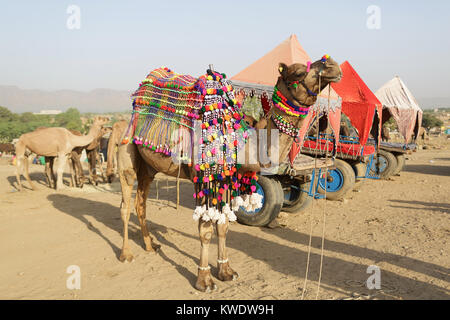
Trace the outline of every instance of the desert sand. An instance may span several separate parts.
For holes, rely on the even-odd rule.
[[[311,222],[313,227],[310,261],[305,299],[320,299],[450,299],[449,273],[450,263],[450,149],[419,150],[411,155],[403,172],[387,181],[366,180],[359,192],[353,192],[342,202],[318,200],[302,214],[293,215],[282,213],[278,221],[281,226],[275,229],[250,227],[235,223],[231,225],[227,242],[231,265],[241,276],[234,282],[215,281],[219,289],[212,293],[201,293],[194,289],[200,246],[197,234],[197,225],[192,219],[193,205],[191,184],[185,180],[181,184],[181,208],[175,210],[176,194],[175,180],[158,175],[158,192],[154,181],[148,201],[147,218],[152,237],[161,245],[160,253],[145,253],[137,218],[134,213],[130,220],[130,244],[136,260],[131,263],[121,263],[118,259],[122,242],[122,226],[119,209],[120,201],[120,185],[116,182],[112,184],[87,185],[82,189],[69,189],[57,192],[46,187],[42,166],[31,165],[32,179],[37,181],[38,191],[27,189],[23,192],[17,192],[14,166],[3,163],[0,167],[0,299],[300,299],[303,293]],[[81,273],[81,290],[70,290],[66,288],[67,268],[72,265],[80,266]],[[381,289],[366,289],[367,269],[372,264],[381,269]],[[213,277],[217,275],[216,261],[217,242],[215,237],[209,251]],[[325,216],[325,242],[320,290],[317,293],[320,265],[323,222]]]

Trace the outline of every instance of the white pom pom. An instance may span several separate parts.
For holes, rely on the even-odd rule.
[[[243,199],[241,199],[243,198],[239,196],[234,198],[233,197],[232,204],[232,210],[234,211],[238,211],[240,206],[242,206],[244,203]]]
[[[231,212],[227,214],[229,221],[233,221],[232,222],[237,220],[237,217],[233,211],[229,211]]]
[[[225,214],[221,213],[223,214],[219,214],[219,217],[217,223],[220,224],[225,224],[226,222],[226,218]]]
[[[206,206],[204,205],[202,206],[197,206],[194,211],[193,218],[196,222],[197,221],[202,217],[206,210]]]
[[[245,209],[245,210],[249,211],[250,207],[249,197],[248,195],[244,195],[243,197],[243,201],[242,205]]]
[[[253,193],[250,197],[250,203],[257,209],[261,208],[263,204],[262,202],[263,196],[257,193]]]

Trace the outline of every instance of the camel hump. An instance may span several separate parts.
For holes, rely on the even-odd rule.
[[[146,85],[150,84],[157,87],[162,88],[171,88],[184,90],[188,91],[192,91],[197,83],[198,79],[192,76],[179,74],[175,72],[168,68],[159,68],[150,72],[150,74],[143,80],[142,84]]]

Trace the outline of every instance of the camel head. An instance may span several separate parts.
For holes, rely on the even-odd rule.
[[[308,106],[314,104],[320,91],[324,88],[331,82],[339,82],[342,77],[342,72],[338,63],[328,56],[325,56],[321,59],[308,65],[297,63],[288,66],[284,63],[280,63],[279,66],[280,77],[277,85],[280,90],[289,97],[293,98],[293,102],[301,105]],[[280,85],[280,80],[282,81],[284,85]],[[319,77],[320,79],[320,89],[319,86]]]
[[[93,122],[93,126],[97,126],[102,127],[110,121],[111,120],[107,117],[98,116],[96,117],[95,117]]]

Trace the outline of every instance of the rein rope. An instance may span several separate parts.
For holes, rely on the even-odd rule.
[[[313,202],[312,202],[309,220],[310,220],[310,230],[308,247],[307,262],[305,274],[305,278],[302,293],[301,299],[303,300],[307,289],[307,285],[309,269],[311,252],[312,245],[313,223],[313,212],[315,200],[315,195],[316,185],[319,183],[320,175],[318,175],[318,178],[313,180],[316,183],[313,183]],[[323,221],[322,229],[320,262],[319,275],[317,290],[316,295],[316,301],[318,298],[320,289],[323,266],[324,248],[325,233],[326,219],[326,201],[325,201],[323,209],[322,217]],[[319,141],[320,134],[319,127],[319,112],[317,112],[314,121],[316,125],[317,129],[317,141]],[[325,181],[324,192],[325,200],[327,193],[328,171],[328,167],[325,167]],[[317,171],[317,161],[318,155],[316,154],[314,159],[314,175]],[[330,100],[331,88],[329,88],[328,95],[328,109],[330,105]],[[328,157],[328,143],[325,155],[325,163],[327,163]],[[321,83],[321,78],[319,74],[319,88]],[[329,118],[327,122],[327,128],[329,125]]]

